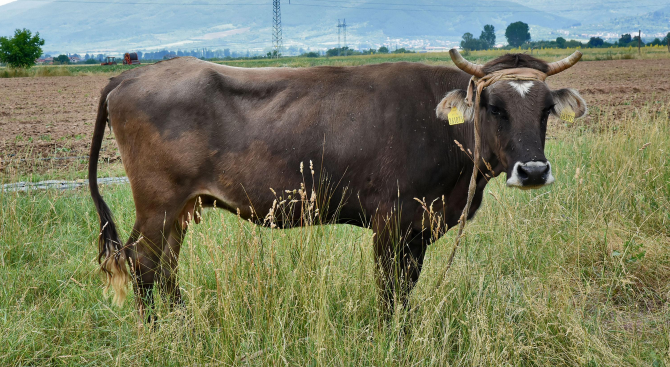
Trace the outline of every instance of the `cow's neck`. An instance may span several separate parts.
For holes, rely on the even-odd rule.
[[[465,205],[466,193],[474,166],[472,159],[475,145],[474,140],[475,131],[473,122],[467,122],[461,125],[451,126],[445,121],[439,121],[448,127],[441,130],[447,133],[446,140],[450,145],[444,149],[448,163],[444,166],[449,167],[449,172],[445,172],[445,181],[457,175],[457,179],[447,191],[450,197],[447,204],[450,215],[446,218],[449,226],[455,225]],[[470,218],[482,203],[483,191],[488,181],[499,175],[504,170],[493,150],[482,138],[482,149],[481,154],[482,160],[478,163],[479,172],[477,180],[477,188],[469,214]],[[454,84],[448,83],[442,90],[436,90],[438,101],[450,91],[456,89],[466,90],[471,76],[460,71],[456,72],[452,69],[447,69],[456,75],[449,75]],[[491,166],[492,171],[487,167],[484,160]],[[463,149],[457,145],[455,141],[459,142]]]

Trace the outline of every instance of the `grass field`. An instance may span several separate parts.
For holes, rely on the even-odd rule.
[[[400,61],[419,62],[436,65],[453,65],[448,54],[443,53],[387,54],[382,54],[351,56],[309,58],[305,57],[283,57],[279,59],[241,59],[218,61],[213,62],[232,66],[245,67],[303,67],[328,65],[333,66],[353,66],[386,62],[396,62]],[[87,75],[97,73],[107,73],[113,75],[138,66],[117,65],[113,66],[87,65],[69,65],[67,66],[39,66],[26,70],[14,70],[6,68],[0,68],[0,78],[17,77],[66,76]],[[670,58],[670,53],[665,46],[649,46],[642,48],[639,55],[636,48],[606,48],[580,49],[584,54],[583,61],[590,61],[628,59],[649,59]],[[529,53],[529,50],[498,50],[476,51],[465,53],[467,59],[480,63],[484,63],[507,53]],[[537,49],[532,51],[532,55],[548,61],[554,61],[562,58],[572,53],[576,49]]]
[[[346,225],[318,226],[283,231],[262,229],[221,211],[205,211],[203,221],[189,232],[183,248],[179,273],[187,307],[171,312],[158,300],[158,329],[154,332],[138,326],[132,298],[120,309],[104,298],[95,260],[98,220],[87,190],[67,192],[0,193],[0,365],[135,365],[401,365],[620,366],[670,366],[670,156],[670,107],[633,109],[625,118],[560,128],[546,147],[557,182],[537,192],[506,189],[502,178],[494,179],[487,188],[482,208],[467,228],[465,242],[443,283],[445,262],[452,248],[453,232],[428,249],[425,271],[412,295],[410,312],[397,311],[391,323],[380,323],[375,294],[371,231]],[[102,187],[102,192],[123,232],[130,230],[135,218],[129,186]]]
[[[216,62],[226,65],[244,67],[268,67],[273,66],[300,67],[330,65],[331,66],[353,66],[386,62],[396,62],[400,61],[419,62],[434,65],[453,65],[448,52],[440,53],[390,54],[379,54],[369,55],[309,58],[303,57],[288,57],[277,59],[238,60],[220,61]],[[587,61],[613,60],[624,59],[649,59],[670,58],[670,54],[665,47],[650,47],[642,47],[640,55],[636,49],[631,48],[591,49],[579,49],[584,55],[582,60]],[[482,64],[507,53],[529,53],[529,50],[495,50],[464,52],[466,59]],[[532,51],[532,55],[548,61],[554,61],[564,58],[576,50],[574,49],[540,49]]]
[[[121,65],[100,66],[102,65],[73,65],[51,66],[36,66],[29,69],[22,69],[0,68],[0,78],[21,77],[38,77],[61,76],[72,76],[98,74],[109,74],[112,76],[133,68],[141,66],[141,65]]]

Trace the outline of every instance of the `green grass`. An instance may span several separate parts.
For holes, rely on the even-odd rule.
[[[397,62],[401,61],[414,62],[421,62],[434,65],[453,65],[448,54],[442,53],[386,54],[311,58],[305,57],[283,57],[279,59],[238,59],[213,61],[221,64],[240,67],[292,67],[329,66],[354,66],[387,62]],[[121,65],[111,66],[89,65],[69,65],[67,66],[38,66],[27,70],[17,69],[0,68],[0,78],[21,77],[62,76],[85,75],[104,73],[115,75],[132,68],[138,67],[138,65]],[[666,47],[647,46],[642,48],[640,55],[636,48],[608,48],[580,49],[584,55],[582,61],[591,61],[629,59],[663,59],[670,58],[670,54]],[[529,50],[515,49],[517,50],[497,50],[475,51],[465,53],[466,58],[475,62],[484,63],[507,53],[528,53]],[[532,55],[548,61],[556,61],[572,53],[575,49],[536,49],[532,51]]]
[[[658,113],[645,108],[626,118],[608,123],[619,128],[605,131],[582,125],[562,127],[546,147],[557,181],[550,187],[537,191],[521,191],[504,188],[504,178],[494,179],[486,189],[485,200],[475,220],[467,225],[465,242],[444,282],[438,286],[453,242],[453,231],[429,248],[422,278],[411,296],[411,313],[398,312],[389,324],[380,324],[375,294],[371,231],[346,225],[310,227],[287,230],[270,230],[253,226],[224,211],[205,211],[203,222],[189,230],[182,252],[179,274],[187,307],[172,313],[158,300],[159,328],[154,332],[138,327],[132,297],[119,309],[103,296],[95,259],[98,220],[86,190],[68,192],[0,193],[0,365],[357,365],[480,365],[661,366],[670,364],[670,314],[667,309],[670,286],[670,123],[667,106]],[[129,186],[102,187],[103,194],[126,237],[135,217]]]
[[[387,62],[397,62],[401,61],[414,62],[421,62],[433,65],[453,65],[447,52],[437,53],[391,54],[379,54],[369,55],[309,58],[305,57],[284,57],[280,59],[227,60],[215,62],[222,64],[240,67],[298,67],[321,66],[354,66]],[[636,49],[628,48],[594,49],[579,49],[584,55],[582,60],[590,61],[626,59],[657,59],[670,58],[670,54],[665,48],[655,47],[643,47],[639,56]],[[464,52],[465,57],[470,60],[482,64],[508,53],[529,53],[529,50],[515,49],[517,50],[493,50]],[[532,52],[533,56],[549,61],[554,61],[564,58],[576,50],[574,49],[537,49]]]
[[[36,66],[29,69],[22,69],[0,68],[0,78],[25,77],[38,77],[61,76],[73,76],[99,74],[111,74],[115,75],[130,69],[141,66],[141,65],[121,65],[100,66],[102,65],[73,65],[51,66]]]

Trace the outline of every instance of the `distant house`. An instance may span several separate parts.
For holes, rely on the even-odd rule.
[[[45,65],[47,65],[52,64],[53,60],[53,58],[52,57],[49,57],[45,58],[40,58],[35,60],[36,64]]]
[[[76,56],[70,56],[69,59],[70,59],[70,63],[79,63],[81,61],[80,57]]]

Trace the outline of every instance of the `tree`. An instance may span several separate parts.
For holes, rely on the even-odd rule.
[[[56,64],[69,64],[70,62],[69,56],[62,54],[57,57],[53,58],[53,63]]]
[[[14,38],[0,37],[0,62],[6,63],[13,68],[29,68],[35,64],[35,60],[42,54],[42,50],[41,46],[45,45],[45,41],[39,37],[39,31],[33,37],[31,31],[25,29],[15,29]]]
[[[515,47],[520,47],[524,42],[530,41],[531,37],[528,24],[518,21],[519,22],[511,23],[506,29],[505,36],[510,46]]]
[[[623,34],[618,41],[619,45],[621,46],[625,46],[632,42],[632,38],[630,34]]]
[[[637,46],[638,44],[638,41],[640,41],[639,44],[642,46],[646,45],[645,44],[643,40],[642,42],[639,36],[634,36],[633,39],[633,46]]]
[[[495,45],[496,37],[495,33],[495,29],[493,25],[485,25],[483,31],[481,32],[480,39],[486,43],[488,47],[486,48],[493,48]]]
[[[604,43],[604,41],[599,37],[591,37],[588,43],[588,46],[591,47],[599,47],[603,45]]]
[[[388,48],[385,46],[381,46],[378,50],[377,52],[379,53],[388,54],[389,52]]]
[[[333,48],[326,51],[326,56],[328,57],[341,56],[352,55],[352,51],[348,49],[350,48],[346,47],[337,48]]]
[[[561,37],[557,37],[556,40],[556,42],[559,48],[565,48],[566,41],[565,38]]]
[[[666,36],[663,41],[665,45],[667,45],[669,53],[670,51],[670,32],[668,32],[668,34]]]
[[[460,44],[461,48],[468,50],[477,50],[484,49],[488,47],[488,45],[485,41],[475,38],[471,33],[467,32],[462,36],[462,40]]]

